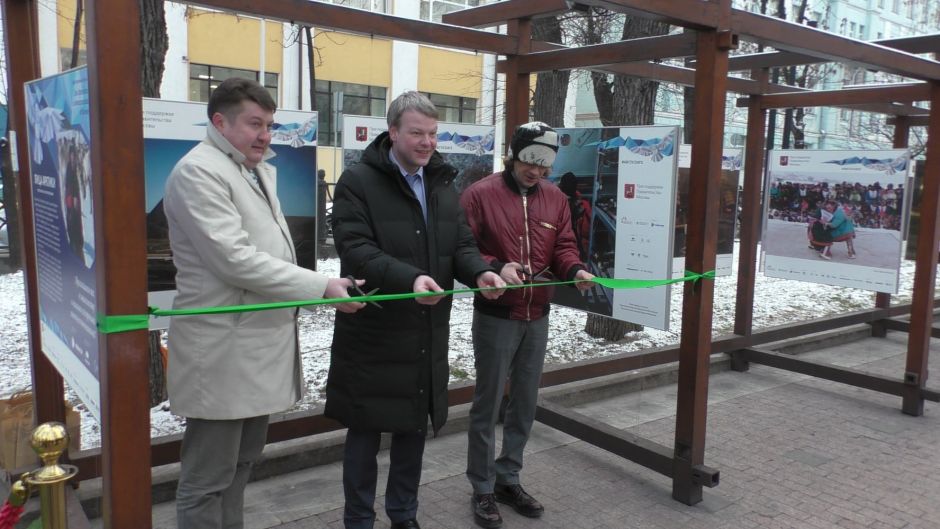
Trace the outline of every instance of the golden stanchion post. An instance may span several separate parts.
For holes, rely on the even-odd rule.
[[[23,480],[30,489],[38,488],[40,495],[40,510],[43,529],[67,529],[65,482],[78,473],[78,468],[72,465],[59,465],[58,460],[68,447],[69,438],[65,427],[62,423],[48,422],[37,427],[33,432],[31,439],[31,446],[43,462],[44,466],[24,476]]]

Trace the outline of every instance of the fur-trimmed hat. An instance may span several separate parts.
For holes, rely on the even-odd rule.
[[[531,122],[519,126],[513,134],[508,155],[510,159],[543,167],[552,167],[558,148],[558,136],[555,130],[543,122]]]

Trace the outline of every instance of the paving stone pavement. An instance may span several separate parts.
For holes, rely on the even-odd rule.
[[[666,477],[537,423],[527,450],[523,479],[526,489],[546,505],[542,519],[526,519],[503,505],[504,529],[547,528],[594,529],[598,528],[819,529],[940,529],[940,407],[928,401],[924,417],[902,415],[898,398],[753,364],[747,373],[720,372],[710,378],[705,464],[721,470],[721,484],[704,492],[704,502],[689,507],[671,499],[671,483]],[[246,495],[246,526],[252,529],[275,528],[342,528],[341,464],[335,463],[251,483]],[[475,527],[469,507],[470,488],[464,475],[466,435],[456,434],[429,440],[426,451],[418,520],[425,529],[469,529]],[[675,424],[676,386],[664,386],[577,406],[576,410],[629,432],[672,446]],[[903,371],[907,334],[890,333],[887,339],[868,339],[806,353],[800,356],[899,378]],[[154,527],[175,529],[173,502],[154,507]],[[388,528],[379,497],[377,529]],[[931,365],[940,372],[936,340]],[[380,469],[387,468],[387,452],[380,455]],[[381,494],[385,476],[379,478]]]

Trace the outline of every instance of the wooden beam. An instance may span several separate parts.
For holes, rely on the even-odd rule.
[[[695,69],[650,62],[634,62],[591,67],[586,69],[600,72],[629,75],[679,84],[685,86],[694,86]],[[727,87],[729,91],[747,95],[762,94],[766,91],[777,94],[784,93],[811,93],[811,90],[786,85],[774,84],[762,85],[754,80],[737,77],[727,77]],[[925,109],[908,105],[899,105],[888,103],[872,103],[860,105],[830,105],[836,107],[844,107],[862,111],[896,115],[918,115],[928,111]],[[569,49],[561,45],[539,41],[533,41],[532,46],[533,51]],[[497,73],[505,73],[506,61],[498,61]],[[747,106],[740,102],[739,106]]]
[[[872,323],[872,325],[880,323],[888,330],[898,331],[907,333],[910,332],[910,322],[896,319],[887,319]],[[940,327],[932,326],[930,331],[932,338],[940,338]]]
[[[610,43],[568,48],[560,47],[552,51],[535,52],[519,57],[518,66],[520,72],[529,73],[580,68],[595,65],[609,65],[678,57],[684,57],[695,54],[695,32],[688,32],[679,34],[641,38]]]
[[[926,163],[920,211],[920,229],[918,234],[909,336],[905,372],[906,390],[903,399],[902,412],[919,417],[924,414],[924,401],[920,391],[925,387],[928,371],[928,363],[933,317],[932,303],[935,290],[936,271],[938,259],[940,223],[940,132],[940,113],[935,109],[940,109],[940,83],[931,83],[931,108],[935,110],[931,114],[926,149]]]
[[[95,216],[97,310],[98,315],[147,314],[146,242],[142,107],[140,60],[140,15],[138,3],[124,0],[86,0],[92,175]],[[151,528],[151,466],[149,452],[140,448],[150,444],[149,373],[148,333],[145,329],[121,333],[99,334],[99,380],[100,386],[103,495],[103,519],[106,528]]]
[[[836,62],[849,62],[880,71],[923,80],[940,80],[940,63],[901,51],[870,43],[859,41],[765,15],[761,15],[738,9],[731,9],[730,28],[732,32],[754,42],[782,50]],[[716,2],[677,0],[666,2],[654,0],[579,0],[578,3],[665,21],[675,25],[697,29],[717,28],[719,24],[719,8]]]
[[[774,51],[735,56],[729,59],[729,71],[746,71],[761,68],[779,67],[821,63],[827,61],[820,58],[793,52],[779,51]],[[871,43],[914,54],[933,52],[940,50],[940,34],[931,34],[912,37],[907,37],[869,41]]]
[[[188,4],[251,15],[339,31],[453,48],[497,54],[516,53],[517,45],[513,37],[490,32],[382,14],[325,3],[305,0],[266,0],[262,2],[254,0],[194,0]]]
[[[902,118],[908,127],[928,127],[930,119],[928,108],[923,110],[929,114],[927,115],[903,116],[889,117],[886,121],[887,126],[888,125],[896,126]]]
[[[906,103],[927,100],[930,96],[930,86],[926,83],[906,83],[901,84],[851,88],[836,90],[796,92],[781,94],[766,94],[761,100],[762,108],[788,108],[826,106],[840,106],[902,102]],[[738,100],[738,107],[748,106],[749,100]],[[920,111],[928,112],[927,108]]]
[[[541,423],[626,459],[641,465],[663,475],[672,477],[674,464],[671,448],[614,427],[578,412],[542,398],[538,402],[535,419]]]
[[[695,86],[695,70],[690,68],[650,62],[632,62],[630,63],[612,64],[586,67],[587,70],[616,74],[631,75],[666,82],[670,82],[686,86]],[[762,89],[758,83],[752,80],[738,77],[729,77],[727,81],[729,91],[745,94],[756,94],[761,93]],[[532,48],[533,52],[573,49],[557,44],[540,41],[532,41]],[[784,85],[769,85],[769,90],[775,92],[806,91],[806,89]],[[505,61],[497,61],[497,73],[505,73]]]
[[[744,38],[760,44],[836,62],[851,62],[871,69],[921,80],[940,80],[940,63],[904,52],[875,44],[863,42],[773,17],[756,14],[741,10],[732,10],[732,29]]]
[[[587,68],[588,70],[608,73],[629,75],[679,84],[685,86],[694,86],[694,80],[695,70],[688,68],[648,62],[636,62]],[[764,87],[754,80],[737,77],[727,77],[727,89],[731,92],[750,95],[762,94],[765,89],[777,95],[787,93],[812,93],[811,90],[785,85],[769,84]],[[912,115],[916,117],[930,110],[910,105],[901,105],[889,103],[868,103],[866,104],[832,104],[828,106],[850,108],[861,111],[904,116]],[[505,73],[505,61],[498,61],[497,66],[498,73]],[[542,42],[533,42],[533,48],[545,48],[552,45]],[[739,106],[747,106],[747,99],[737,101]]]
[[[66,412],[65,408],[63,378],[42,351],[39,308],[38,270],[32,197],[32,184],[27,132],[28,126],[25,105],[24,83],[40,77],[38,32],[37,21],[38,0],[5,0],[0,6],[3,11],[5,46],[9,76],[8,102],[10,130],[17,134],[16,151],[11,154],[17,158],[19,169],[16,175],[23,263],[34,408],[33,420],[37,424],[52,421],[65,422]],[[11,195],[7,199],[17,199]]]
[[[567,12],[570,4],[569,0],[507,0],[444,14],[442,18],[442,23],[466,27],[490,27],[505,23],[514,19],[531,19],[557,15]]]
[[[789,371],[849,385],[886,394],[899,396],[903,394],[905,386],[902,380],[892,378],[842,366],[798,358],[792,355],[783,354],[765,350],[749,348],[735,352],[747,361]]]

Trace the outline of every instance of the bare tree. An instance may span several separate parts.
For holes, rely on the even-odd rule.
[[[642,78],[619,74],[615,75],[598,72],[591,72],[591,79],[601,122],[604,126],[643,125],[653,124],[659,83]],[[620,340],[629,332],[642,330],[643,326],[589,313],[584,330],[593,337],[601,337],[608,340]],[[627,40],[636,38],[663,35],[669,33],[669,25],[643,18],[624,15],[620,40]],[[597,35],[598,41],[602,37]]]
[[[537,76],[537,81],[534,94],[533,111],[534,118],[554,127],[564,126],[564,117],[568,86],[571,74],[570,70],[560,70],[562,71],[540,72]],[[556,17],[544,17],[536,20],[533,26],[532,35],[535,40],[557,43],[563,42],[561,21]]]

